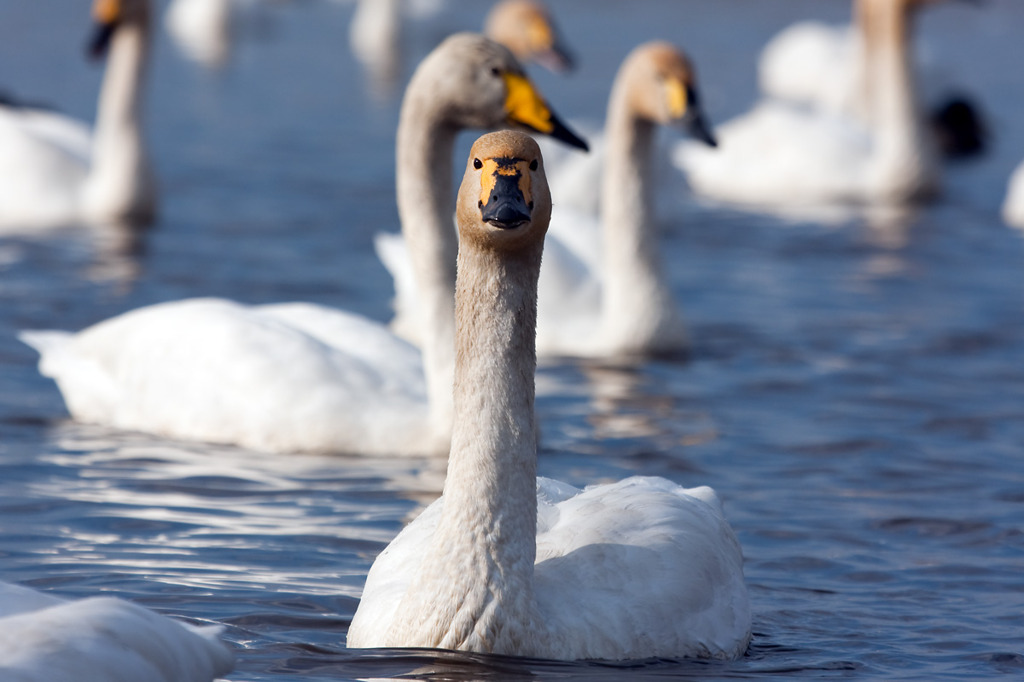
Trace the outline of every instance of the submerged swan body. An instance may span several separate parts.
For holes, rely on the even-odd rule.
[[[109,597],[68,601],[18,585],[0,582],[0,678],[24,682],[209,682],[229,672],[233,666],[234,655],[220,639],[221,626],[198,627],[176,621],[129,602]]]
[[[51,113],[0,106],[0,175],[6,179],[0,185],[0,226],[26,228],[59,226],[80,222],[124,222],[139,225],[151,222],[156,210],[155,182],[145,149],[141,127],[141,91],[149,43],[149,5],[147,0],[97,0],[93,9],[98,31],[92,48],[99,54],[109,48],[108,64],[101,91],[94,133],[90,136],[82,124]]]
[[[714,155],[684,141],[674,157],[697,192],[726,201],[772,206],[834,201],[903,204],[931,197],[939,190],[939,171],[934,140],[924,121],[916,95],[909,47],[912,16],[916,8],[934,0],[864,0],[859,6],[865,30],[865,48],[872,57],[866,71],[863,115],[838,115],[806,109],[779,101],[765,100],[750,112],[718,127],[721,148]]]
[[[237,444],[268,451],[312,451],[407,455],[444,454],[450,438],[453,353],[455,233],[451,228],[451,156],[456,133],[463,128],[517,124],[535,127],[566,140],[576,140],[545,104],[508,50],[479,35],[461,34],[447,40],[426,58],[408,85],[397,136],[397,190],[402,228],[415,250],[426,335],[422,355],[379,323],[349,313],[306,303],[252,307],[217,299],[195,299],[146,307],[109,320],[74,335],[64,332],[25,332],[21,337],[41,353],[40,370],[57,381],[72,416],[79,420],[156,433],[169,437]]]
[[[710,488],[684,489],[665,479],[638,477],[582,490],[537,476],[536,427],[534,413],[535,309],[541,254],[551,208],[539,147],[525,135],[505,131],[484,136],[473,147],[459,195],[457,216],[460,234],[455,387],[455,424],[444,494],[396,537],[375,561],[347,636],[349,647],[426,647],[565,660],[700,656],[727,658],[742,656],[750,639],[751,616],[742,571],[742,553]]]

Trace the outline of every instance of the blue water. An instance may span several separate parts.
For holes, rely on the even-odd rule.
[[[144,304],[200,294],[250,301],[310,300],[387,319],[392,286],[370,248],[373,233],[398,226],[393,200],[393,137],[398,101],[371,84],[347,48],[350,3],[296,2],[246,10],[230,62],[220,71],[205,70],[183,58],[163,33],[154,55],[148,114],[164,198],[161,222],[133,245],[117,234],[71,229],[45,235],[0,235],[0,577],[73,598],[106,591],[191,620],[224,622],[240,659],[231,680],[468,679],[734,679],[766,676],[959,679],[1024,674],[1024,235],[1003,225],[997,215],[1007,176],[1024,155],[1024,92],[1016,64],[1024,12],[1018,0],[991,0],[979,8],[954,3],[923,16],[920,28],[941,68],[981,101],[993,134],[993,150],[984,160],[948,167],[945,199],[904,216],[855,216],[828,224],[749,214],[679,198],[665,217],[664,253],[697,347],[691,362],[623,367],[561,363],[540,370],[541,473],[581,485],[638,472],[716,488],[745,551],[756,633],[748,656],[732,663],[655,661],[609,667],[424,652],[347,652],[343,638],[371,561],[409,518],[440,493],[445,464],[429,460],[265,455],[235,448],[178,442],[70,423],[55,385],[37,374],[34,353],[13,337],[22,328],[77,328]],[[709,116],[720,122],[748,107],[754,96],[756,53],[773,32],[804,15],[841,21],[849,10],[840,0],[553,0],[552,6],[582,68],[569,78],[532,71],[563,117],[600,121],[611,75],[628,48],[652,37],[668,38],[687,48],[698,65]],[[91,120],[100,69],[80,59],[87,28],[85,2],[4,0],[0,4],[0,85]],[[480,26],[486,3],[451,0],[440,15],[407,26],[404,74],[446,31]]]

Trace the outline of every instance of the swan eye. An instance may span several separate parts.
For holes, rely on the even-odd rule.
[[[479,158],[474,158],[473,163],[474,170],[475,169],[481,169],[483,165]]]
[[[499,68],[497,67],[492,67],[491,70],[491,74],[496,77],[500,77],[501,76],[501,72]]]
[[[539,165],[537,160],[536,159],[531,161],[529,167],[531,171],[535,171],[538,169]]]

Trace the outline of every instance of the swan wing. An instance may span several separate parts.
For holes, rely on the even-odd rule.
[[[233,667],[234,655],[220,639],[221,627],[197,627],[176,621],[129,602],[107,596],[67,602],[17,585],[0,584],[0,603],[4,612],[0,617],[0,678],[20,682],[192,682],[208,681],[225,674]]]
[[[391,330],[398,336],[418,346],[423,342],[419,319],[415,312],[418,308],[418,300],[414,274],[408,248],[403,235],[391,233],[378,233],[374,239],[374,247],[379,258],[392,277],[395,289],[393,305],[395,315],[390,324]]]
[[[406,454],[443,448],[429,430],[422,368],[417,373],[419,351],[393,337],[380,325],[354,315],[310,304],[252,307],[220,299],[193,299],[145,307],[102,322],[77,334],[25,332],[21,338],[41,351],[40,372],[55,379],[75,419],[193,440],[233,443],[269,451],[331,451]]]
[[[562,497],[540,515],[548,526],[538,536],[535,587],[542,620],[548,624],[553,657],[638,659],[656,656],[737,657],[746,649],[750,635],[750,612],[742,571],[743,553],[723,515],[720,503],[711,488],[684,489],[662,478],[633,477],[614,484],[589,487],[575,495]]]
[[[759,84],[763,94],[770,96],[819,107],[835,112],[848,111],[854,89],[854,69],[856,57],[856,38],[849,25],[836,26],[814,21],[803,21],[791,25],[772,38],[762,51],[758,65]]]

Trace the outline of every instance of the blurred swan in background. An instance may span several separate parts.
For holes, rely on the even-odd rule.
[[[422,328],[429,330],[422,354],[379,323],[344,311],[303,303],[251,307],[222,299],[192,299],[144,307],[77,332],[22,332],[21,339],[41,352],[40,371],[56,380],[71,414],[78,420],[178,438],[235,444],[276,452],[309,451],[409,455],[445,454],[450,439],[453,353],[455,236],[452,226],[452,158],[455,136],[461,129],[521,125],[582,145],[553,115],[508,49],[476,34],[460,34],[447,39],[420,64],[406,91],[397,134],[397,191],[402,230],[414,249],[415,281],[421,295]]]
[[[401,74],[403,35],[403,15],[409,15],[419,19],[430,16],[438,8],[406,0],[358,0],[349,28],[349,41],[353,54],[363,64],[377,95],[387,94],[396,84]],[[522,63],[535,61],[554,71],[566,71],[572,68],[573,60],[563,41],[550,13],[538,0],[503,0],[494,5],[486,18],[484,32],[489,38],[508,47]]]
[[[863,30],[864,47],[871,59],[866,73],[862,115],[832,114],[819,110],[809,110],[776,100],[764,100],[750,112],[718,127],[721,149],[712,154],[691,143],[681,142],[673,157],[697,192],[717,199],[766,206],[834,201],[906,204],[933,196],[940,188],[935,140],[926,124],[918,102],[909,47],[914,10],[938,0],[864,0],[857,6]]]
[[[141,129],[142,90],[150,37],[148,0],[95,0],[92,13],[98,25],[91,51],[98,56],[109,50],[108,62],[101,90],[94,133],[90,136],[83,125],[52,113],[0,105],[0,195],[0,226],[39,227],[63,225],[79,222],[113,222],[143,225],[154,220],[156,208],[156,188]]]
[[[742,552],[713,490],[707,487],[685,489],[663,478],[637,477],[581,490],[557,481],[537,477],[537,435],[534,410],[535,328],[538,277],[551,204],[538,145],[526,134],[504,131],[483,136],[472,147],[456,210],[459,234],[454,428],[444,494],[404,529],[374,561],[347,636],[347,647],[422,647],[563,660],[595,659],[624,660],[686,656],[736,658],[744,654],[750,639],[751,615],[742,569]]]
[[[172,0],[165,13],[164,18],[167,31],[177,45],[189,58],[209,66],[218,66],[223,64],[230,53],[233,9],[232,5],[237,0]]]
[[[1003,218],[1006,223],[1015,227],[1024,228],[1024,162],[1016,168],[1011,176],[1002,209]]]
[[[703,144],[716,145],[700,106],[695,72],[688,58],[669,43],[653,42],[636,47],[625,59],[615,79],[608,105],[600,183],[601,220],[574,209],[556,209],[548,237],[544,266],[541,270],[537,346],[539,354],[547,356],[585,356],[674,354],[687,350],[685,325],[663,273],[653,199],[658,190],[653,155],[658,125],[685,125]]]
[[[209,682],[229,672],[234,665],[234,653],[220,640],[221,626],[199,627],[177,621],[126,601],[110,597],[99,597],[69,601],[22,586],[0,582],[0,679],[22,682]]]
[[[818,108],[833,114],[850,115],[866,122],[868,116],[871,58],[864,35],[870,28],[868,21],[870,12],[863,0],[853,0],[853,22],[849,25],[834,25],[812,20],[798,22],[780,32],[763,49],[758,65],[759,86],[763,95]],[[948,80],[923,49],[912,52],[919,74],[916,84],[922,100],[926,105],[928,119],[935,132],[940,150],[946,157],[964,157],[982,152],[985,146],[986,130],[976,105],[966,97],[951,90]]]

